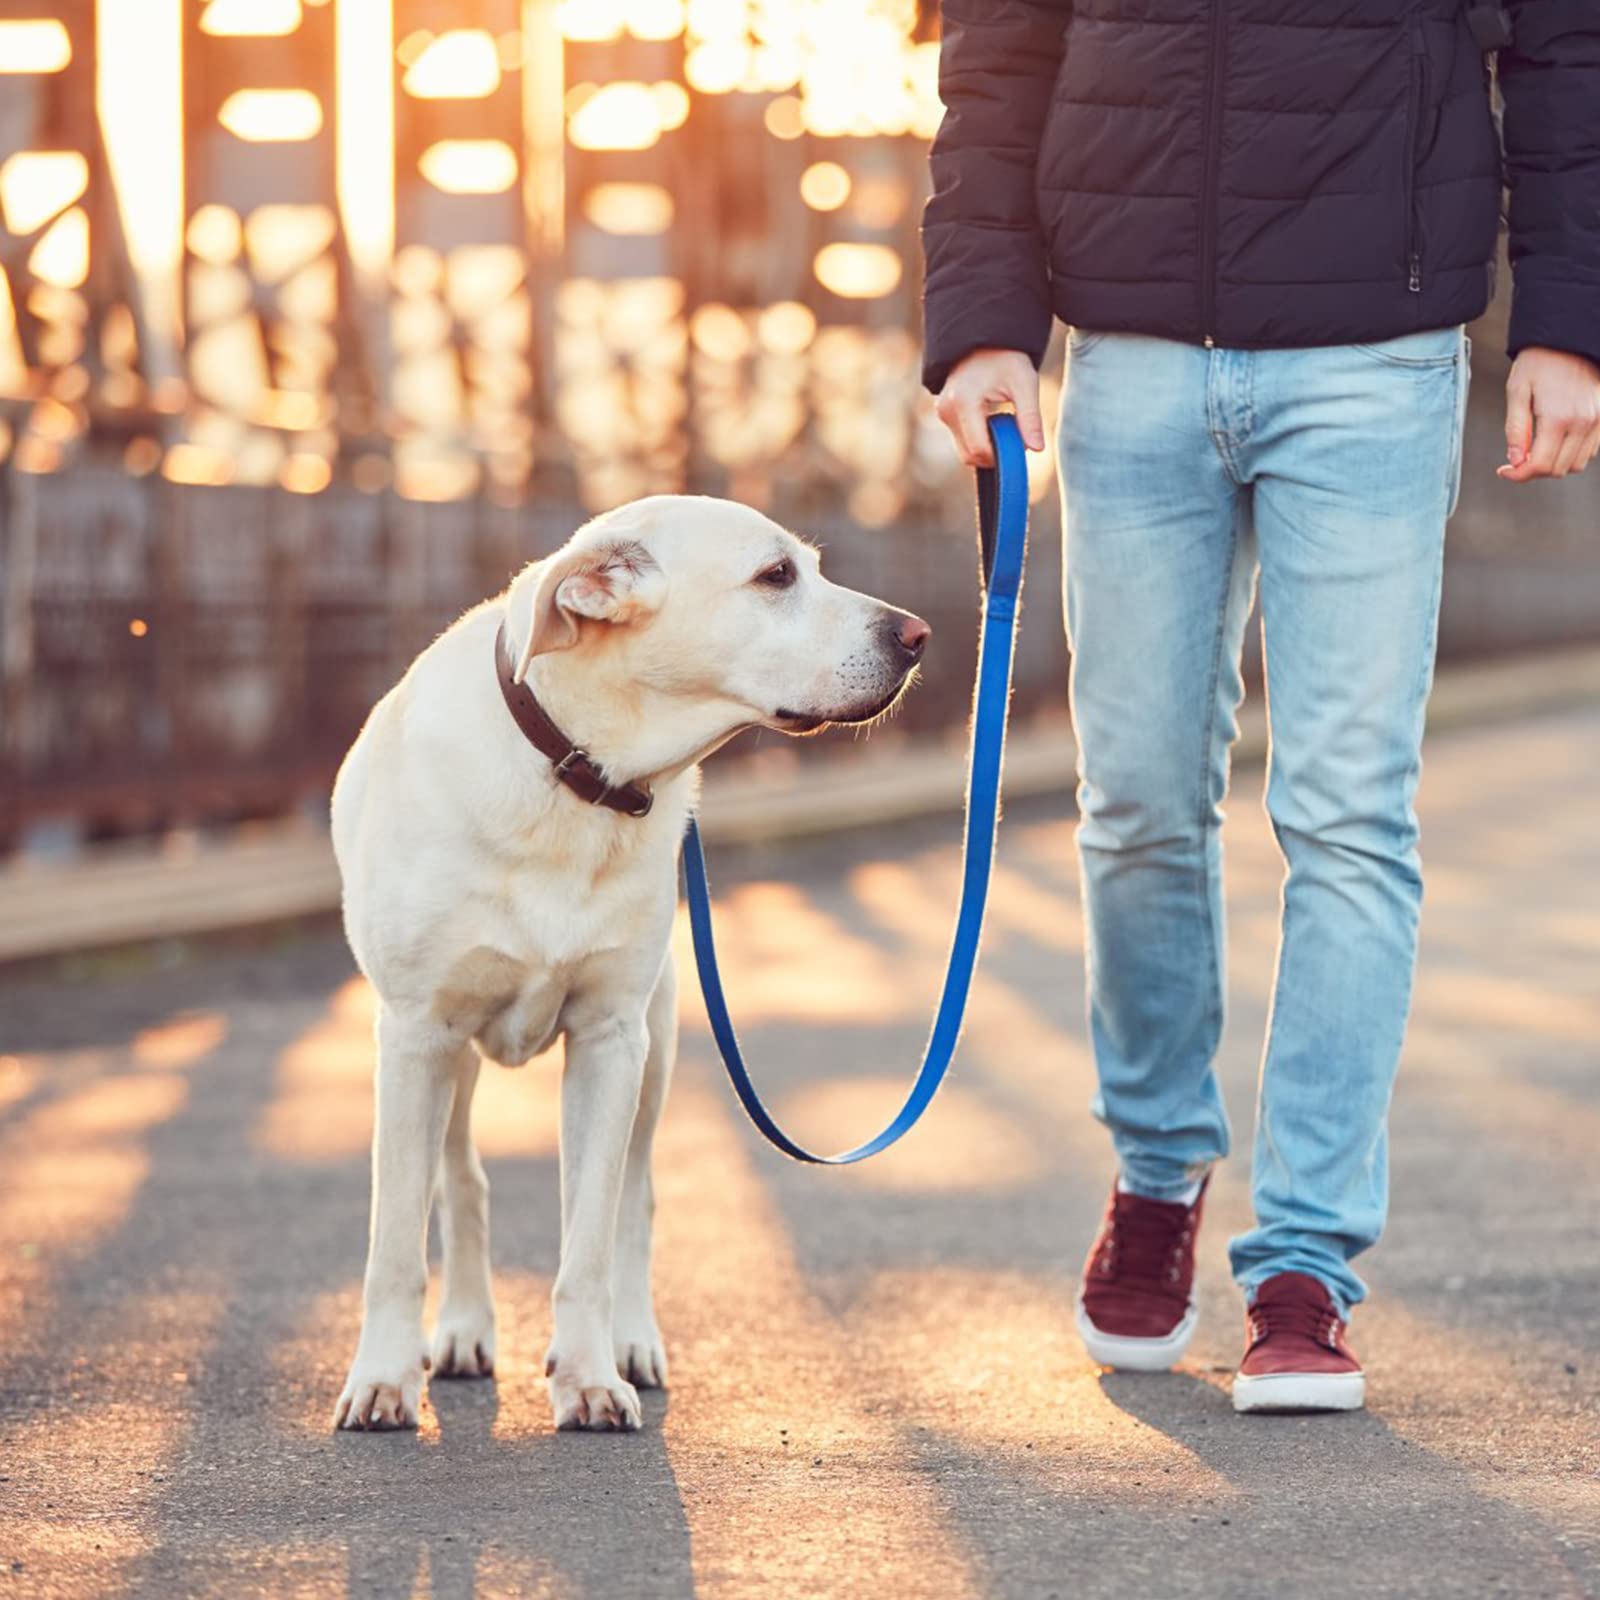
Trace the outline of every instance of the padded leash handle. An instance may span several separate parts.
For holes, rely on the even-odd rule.
[[[864,1143],[835,1155],[819,1155],[798,1144],[781,1129],[762,1102],[746,1067],[729,1012],[716,957],[709,885],[697,822],[690,820],[683,848],[684,876],[694,952],[712,1033],[736,1095],[760,1133],[781,1152],[804,1163],[850,1165],[889,1148],[918,1122],[946,1075],[958,1044],[978,955],[998,825],[1000,789],[1018,607],[1026,553],[1028,493],[1025,449],[1014,416],[998,415],[988,419],[996,466],[977,470],[977,502],[984,599],[968,777],[962,889],[946,976],[923,1060],[904,1103],[889,1124]]]

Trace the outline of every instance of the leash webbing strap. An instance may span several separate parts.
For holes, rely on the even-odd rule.
[[[856,1163],[893,1145],[921,1118],[945,1076],[957,1047],[978,954],[998,825],[1000,788],[1018,606],[1026,548],[1028,494],[1025,450],[1013,416],[1001,415],[989,419],[996,466],[977,472],[979,530],[985,591],[968,777],[962,890],[945,981],[923,1060],[905,1102],[890,1123],[868,1141],[836,1155],[818,1155],[795,1142],[776,1123],[759,1096],[742,1056],[718,970],[705,859],[697,824],[691,819],[682,850],[693,948],[712,1032],[737,1097],[760,1132],[780,1151],[802,1162],[839,1165]]]

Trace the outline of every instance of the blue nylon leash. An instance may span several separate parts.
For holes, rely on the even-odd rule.
[[[989,419],[996,466],[977,473],[978,518],[985,591],[968,777],[962,890],[946,978],[923,1060],[904,1105],[884,1129],[864,1143],[836,1155],[819,1155],[798,1144],[779,1127],[760,1098],[744,1062],[723,989],[715,951],[710,890],[698,824],[690,822],[683,846],[684,876],[694,952],[712,1032],[734,1090],[757,1129],[781,1152],[804,1163],[849,1165],[888,1149],[917,1123],[943,1081],[957,1047],[979,949],[998,825],[1000,788],[1018,606],[1026,549],[1028,495],[1025,448],[1013,416],[999,415]]]

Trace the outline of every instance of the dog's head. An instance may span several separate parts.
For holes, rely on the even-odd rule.
[[[868,596],[835,585],[821,575],[817,550],[749,507],[704,496],[654,496],[604,514],[581,529],[562,550],[527,570],[512,588],[511,625],[520,678],[542,655],[569,651],[590,661],[603,684],[615,692],[651,695],[657,709],[675,704],[726,725],[726,732],[757,724],[792,733],[812,732],[830,723],[867,723],[888,710],[911,681],[930,631],[923,620]]]

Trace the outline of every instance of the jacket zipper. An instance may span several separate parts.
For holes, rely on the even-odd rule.
[[[1221,62],[1227,0],[1210,0],[1210,24],[1207,95],[1207,131],[1201,225],[1202,291],[1202,316],[1205,347],[1214,348],[1216,284],[1215,280],[1216,222],[1215,218],[1220,156],[1222,71]]]
[[[1407,247],[1408,291],[1419,294],[1422,287],[1421,234],[1417,188],[1417,173],[1421,159],[1428,104],[1428,59],[1415,17],[1408,21],[1410,53],[1409,58],[1408,109],[1409,113],[1405,196],[1407,221]]]

